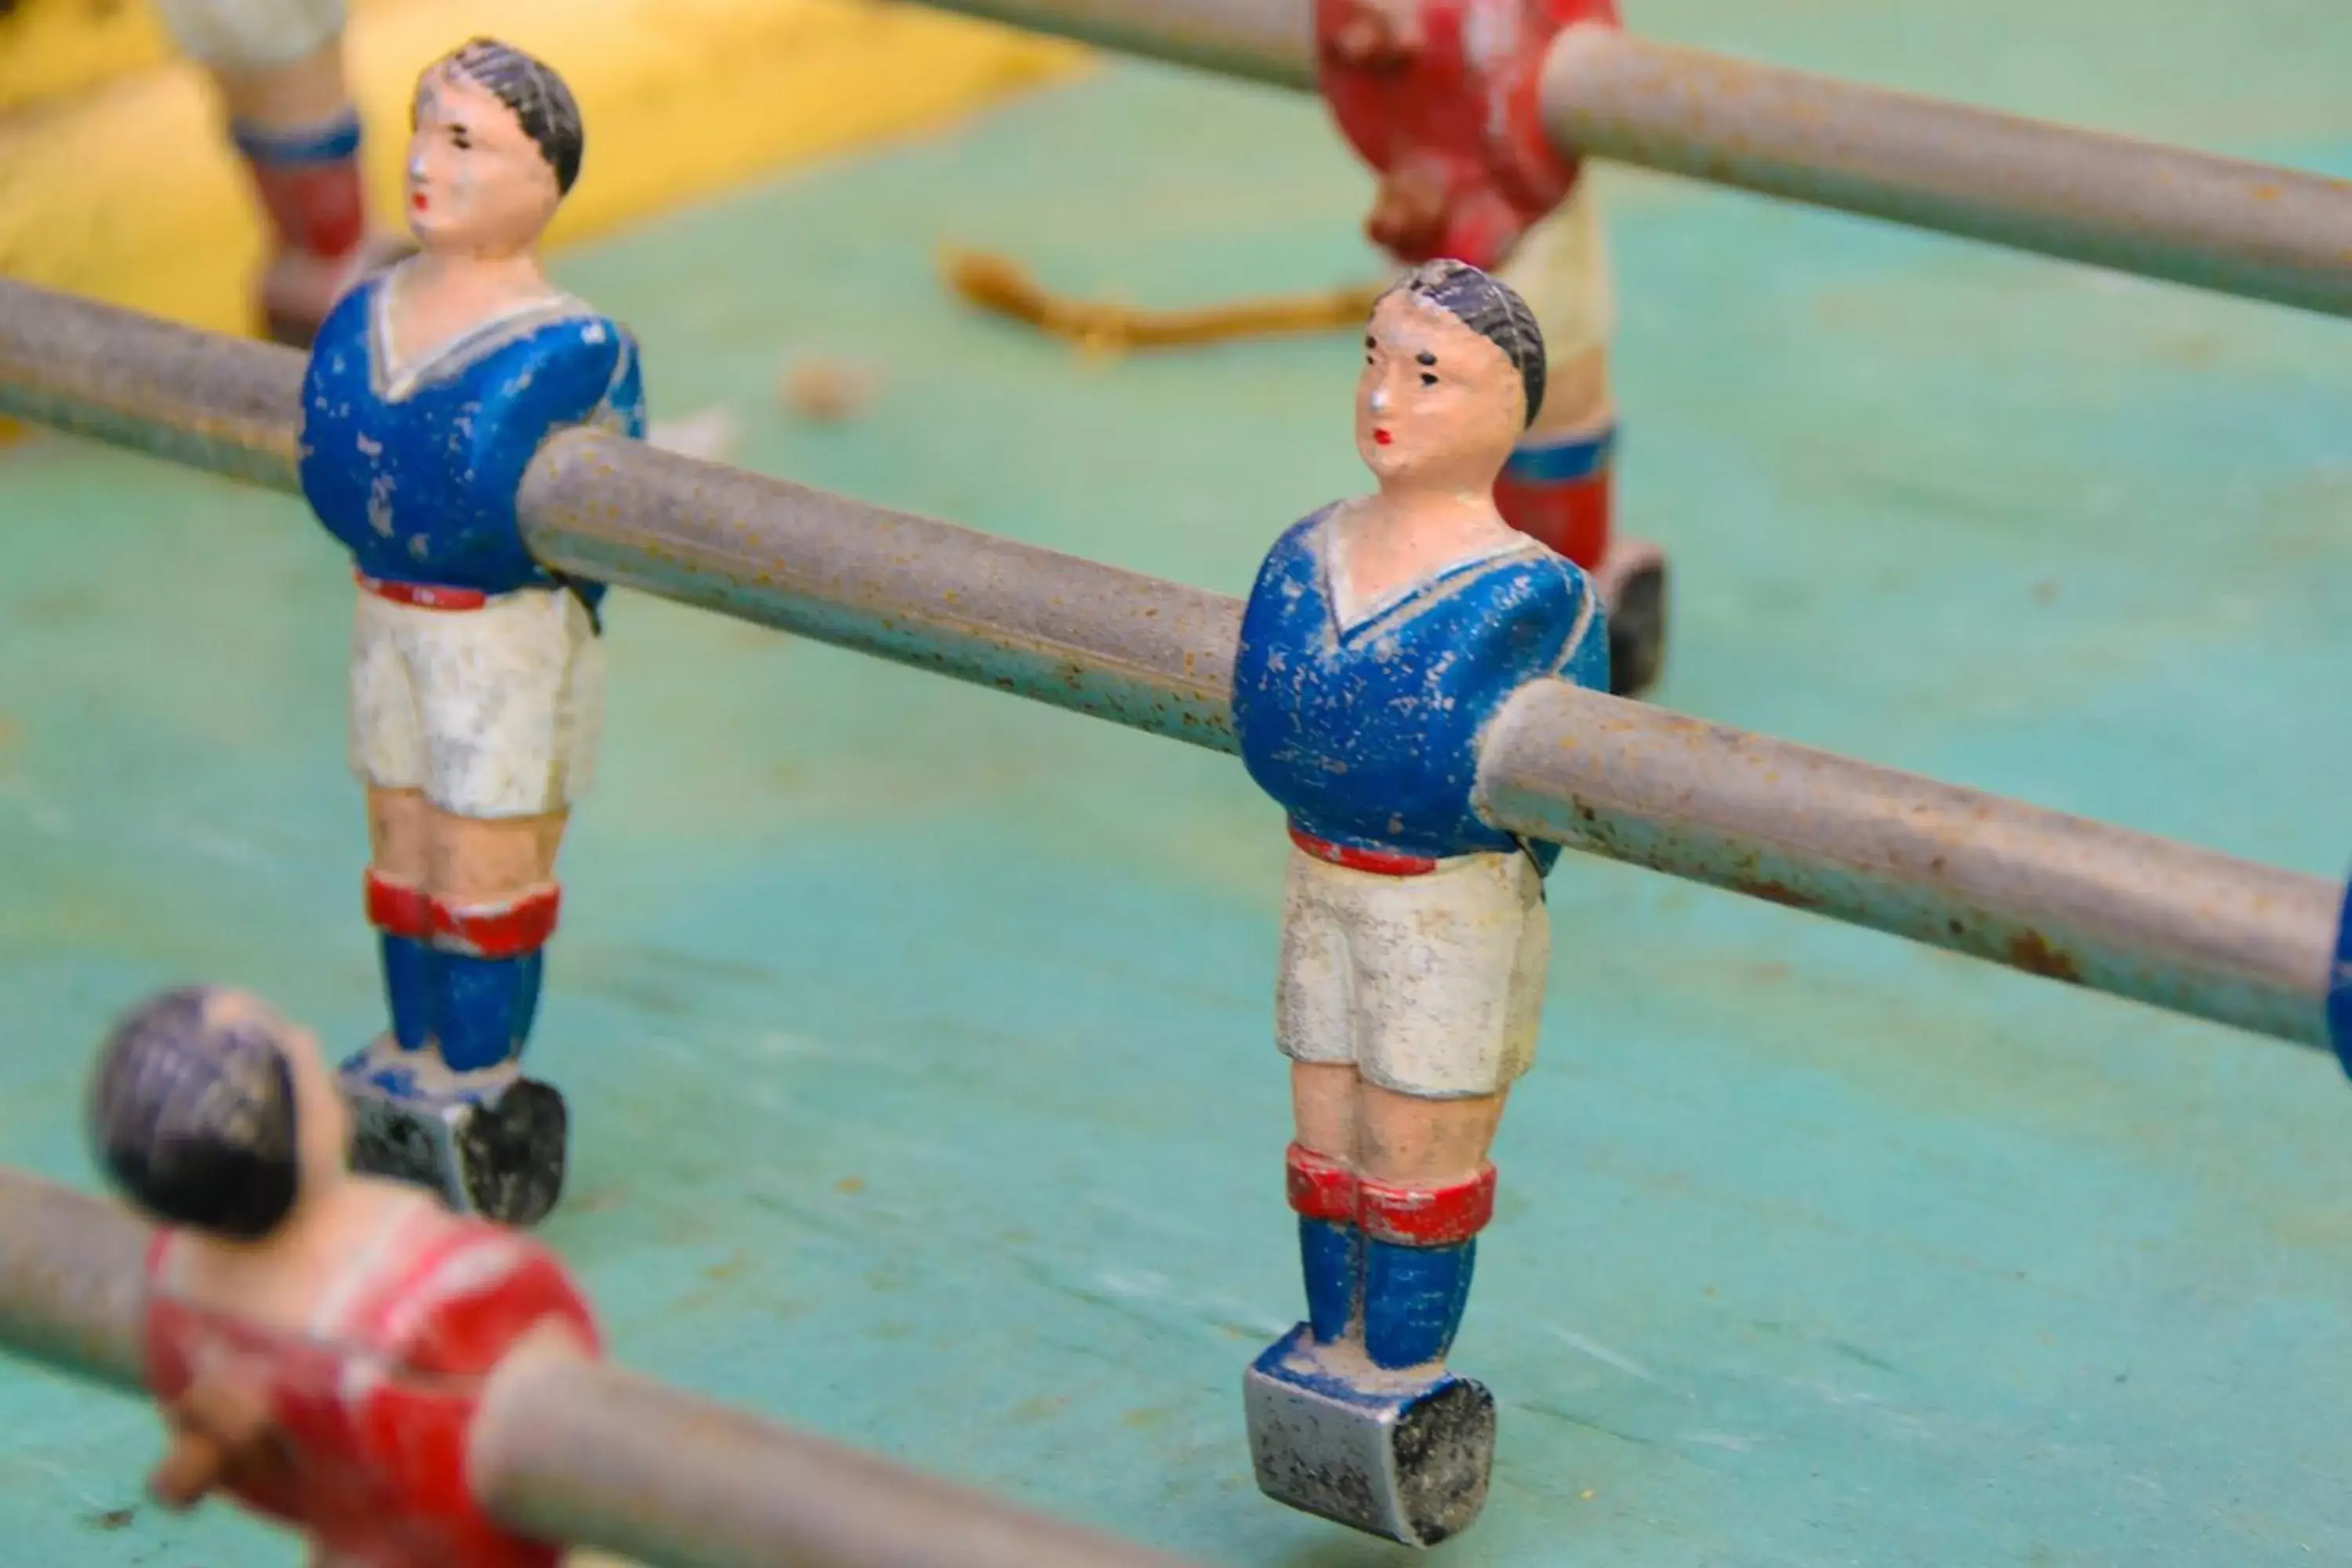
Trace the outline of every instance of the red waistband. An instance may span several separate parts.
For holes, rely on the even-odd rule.
[[[383,581],[355,571],[355,581],[363,591],[392,602],[423,608],[449,611],[478,610],[488,605],[489,595],[473,589]]]
[[[1431,858],[1339,845],[1306,833],[1294,825],[1289,827],[1289,837],[1298,848],[1315,858],[1340,867],[1367,873],[1394,877],[1413,877],[1435,871],[1439,861]]]

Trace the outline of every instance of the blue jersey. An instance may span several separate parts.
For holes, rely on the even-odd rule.
[[[1480,733],[1507,699],[1528,681],[1553,677],[1605,690],[1609,663],[1602,614],[1589,578],[1578,566],[1528,539],[1457,563],[1345,621],[1335,585],[1333,507],[1288,529],[1265,559],[1244,613],[1234,672],[1234,721],[1246,770],[1305,834],[1347,847],[1434,858],[1517,848],[1520,841],[1481,819],[1473,802]],[[1538,869],[1549,872],[1558,847],[1528,844]]]
[[[635,346],[624,329],[569,298],[557,297],[494,317],[415,364],[394,365],[386,346],[387,272],[354,289],[328,317],[313,345],[305,378],[299,471],[305,496],[326,528],[351,551],[359,572],[383,581],[503,593],[554,582],[525,550],[515,511],[524,470],[549,435],[585,424],[641,438],[646,416]],[[573,583],[593,609],[603,585]]]

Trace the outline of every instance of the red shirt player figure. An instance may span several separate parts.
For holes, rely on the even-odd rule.
[[[89,1120],[99,1162],[114,1186],[161,1226],[150,1257],[146,1327],[147,1380],[173,1432],[150,1488],[167,1507],[187,1508],[214,1489],[310,1538],[313,1568],[557,1568],[563,1549],[508,1533],[476,1507],[467,1479],[467,1435],[488,1373],[524,1342],[551,1335],[593,1356],[599,1344],[590,1309],[554,1256],[521,1233],[451,1213],[417,1187],[346,1172],[349,1114],[314,1040],[247,994],[198,986],[159,994],[124,1016],[105,1044],[93,1085]]]
[[[412,248],[403,237],[369,229],[361,168],[362,129],[344,69],[345,0],[156,0],[157,10],[177,45],[209,73],[228,121],[227,130],[270,230],[270,253],[257,286],[257,313],[268,336],[292,346],[306,347],[338,299],[371,270]]]

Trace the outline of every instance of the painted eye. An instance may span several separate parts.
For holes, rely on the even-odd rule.
[[[453,145],[459,150],[470,150],[472,143],[469,134],[464,127],[453,126],[450,131],[450,136]]]
[[[1431,386],[1436,384],[1439,379],[1434,374],[1424,372],[1421,375],[1422,384],[1425,386]]]

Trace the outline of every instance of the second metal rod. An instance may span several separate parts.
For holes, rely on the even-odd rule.
[[[1556,143],[1587,153],[1765,194],[2147,276],[2337,315],[2352,315],[2352,183],[2082,130],[1748,62],[1591,26],[1572,27],[1555,41],[1545,68],[1545,121]]]
[[[1544,76],[1544,121],[1564,151],[2104,268],[2339,316],[2352,316],[2352,183],[1849,82],[1588,26],[1570,28],[1554,42]],[[1236,78],[1313,92],[1317,81],[1310,6],[1302,0],[925,0],[940,8]]]

